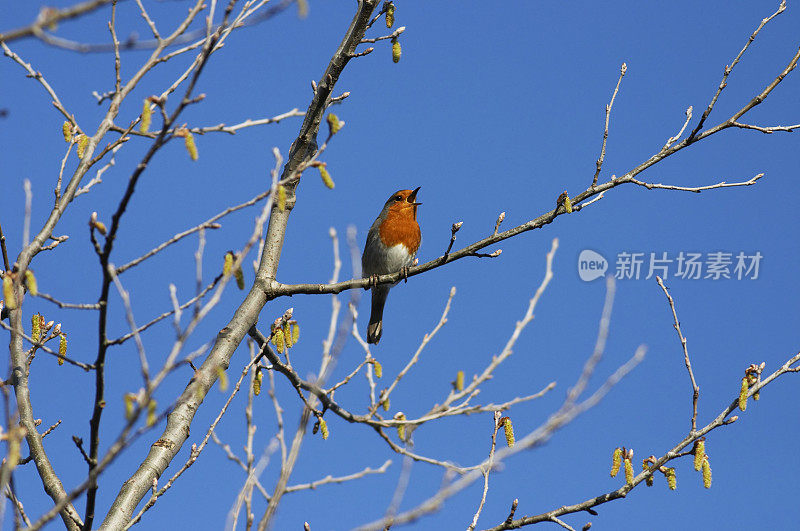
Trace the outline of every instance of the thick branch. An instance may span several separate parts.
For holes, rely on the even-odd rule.
[[[115,529],[125,526],[131,518],[134,509],[150,488],[154,479],[160,476],[177,454],[186,439],[195,412],[217,378],[217,367],[226,368],[234,352],[256,320],[268,299],[262,287],[267,279],[274,279],[279,261],[285,230],[294,201],[294,186],[287,186],[288,196],[285,212],[274,207],[270,220],[262,256],[254,285],[227,325],[219,332],[214,346],[204,362],[198,369],[168,417],[167,425],[159,440],[161,444],[153,445],[148,455],[131,478],[124,483],[104,522],[104,528]],[[363,36],[369,17],[379,0],[362,0],[355,16],[342,42],[331,60],[308,109],[301,130],[290,151],[288,161],[283,171],[283,178],[292,173],[306,160],[312,157],[316,147],[316,138],[322,117],[332,90],[356,46]]]

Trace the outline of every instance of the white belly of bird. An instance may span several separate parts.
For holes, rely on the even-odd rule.
[[[398,244],[387,249],[387,257],[385,273],[389,273],[396,272],[406,266],[410,266],[412,264],[413,258],[408,252],[407,248],[402,244]]]

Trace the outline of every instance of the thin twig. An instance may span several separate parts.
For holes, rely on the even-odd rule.
[[[95,10],[111,2],[113,0],[90,0],[81,2],[69,7],[61,9],[51,8],[41,12],[37,18],[32,24],[0,34],[0,41],[10,42],[10,41],[34,35],[43,28],[54,25],[63,20],[75,18]]]
[[[496,445],[497,432],[500,427],[500,422],[501,416],[500,412],[495,412],[493,419],[494,426],[491,438],[491,445],[488,462],[486,466],[482,472],[484,476],[484,485],[481,499],[478,507],[473,517],[471,524],[468,526],[467,531],[473,531],[476,527],[479,518],[486,500],[489,484],[489,475],[492,469],[494,460],[494,456]]]
[[[697,410],[699,394],[699,388],[695,379],[689,357],[687,346],[687,341],[681,330],[675,307],[674,301],[660,277],[656,276],[657,282],[666,296],[671,309],[674,321],[673,326],[677,333],[683,350],[685,363],[690,379],[693,391],[692,406],[693,411],[691,421],[691,434],[696,431]]]
[[[74,309],[93,310],[97,310],[101,307],[99,303],[71,303],[63,302],[47,294],[42,292],[38,292],[36,296],[44,299],[55,304],[60,308]]]
[[[609,133],[609,127],[611,111],[616,97],[618,93],[622,80],[627,71],[627,67],[626,63],[623,63],[620,69],[620,74],[609,104],[605,107],[605,125],[601,151],[600,155],[596,162],[596,169],[591,186],[596,186],[602,167],[606,152],[606,146]]]
[[[741,50],[730,65],[725,67],[722,79],[715,93],[696,127],[693,129],[688,138],[690,140],[694,139],[701,129],[714,107],[721,93],[727,87],[727,79],[730,74],[754,40],[763,27],[775,17],[783,12],[786,8],[786,1],[782,0],[776,12],[761,21],[759,25],[749,38]]]
[[[139,327],[134,331],[123,335],[118,338],[108,341],[107,344],[112,345],[120,344],[126,341],[132,337],[137,333],[140,333],[167,317],[171,316],[176,312],[174,310],[163,313],[149,322]],[[194,304],[197,300],[201,299],[219,283],[222,278],[222,274],[220,274],[208,285],[204,289],[201,293],[186,302],[179,307],[180,311]]]
[[[456,289],[454,285],[450,290],[446,304],[440,319],[430,333],[426,333],[417,349],[412,357],[405,366],[398,374],[388,388],[379,397],[378,402],[381,402],[388,398],[400,381],[418,361],[421,353],[429,342],[447,322],[447,317],[450,310],[452,301],[456,293]],[[374,414],[379,404],[377,403],[370,408],[370,414]]]
[[[321,486],[329,484],[338,484],[362,478],[368,475],[375,474],[384,474],[392,462],[390,459],[385,461],[381,467],[375,469],[367,467],[358,472],[344,476],[334,477],[329,475],[324,478],[309,483],[293,485],[286,488],[287,493],[295,492],[309,489],[313,490]]]
[[[2,251],[2,255],[4,267],[4,271],[10,270],[10,266],[6,244],[6,238],[2,230],[2,226],[0,224],[0,250]]]

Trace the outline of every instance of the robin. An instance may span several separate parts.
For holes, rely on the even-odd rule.
[[[400,190],[393,194],[386,202],[381,212],[369,230],[362,258],[362,269],[364,279],[406,270],[414,261],[421,239],[420,228],[416,220],[417,208],[421,203],[416,202],[416,196],[420,186],[413,190]],[[382,314],[391,285],[383,285],[372,285],[372,295],[371,314],[367,332],[367,342],[377,344],[382,334]]]

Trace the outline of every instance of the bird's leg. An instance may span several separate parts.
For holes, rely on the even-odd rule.
[[[378,276],[379,275],[375,274],[369,276],[369,282],[367,286],[363,289],[367,290],[378,285]]]
[[[403,266],[400,271],[401,275],[401,279],[402,277],[404,279],[404,283],[407,283],[408,277],[409,267],[407,266]]]

